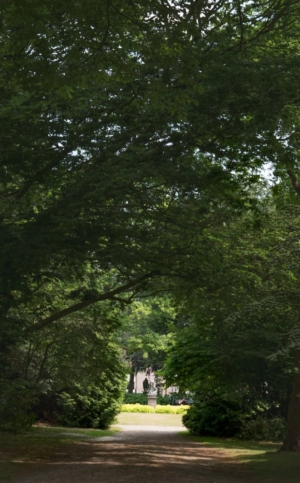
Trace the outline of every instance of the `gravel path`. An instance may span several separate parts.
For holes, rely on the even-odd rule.
[[[11,483],[74,483],[151,483],[159,481],[165,483],[252,483],[237,463],[230,461],[224,452],[207,447],[200,443],[189,441],[177,435],[180,427],[162,426],[120,426],[122,431],[113,436],[84,441],[79,441],[70,446],[68,452],[58,454],[50,461],[42,464],[36,461],[28,465],[23,475],[13,479]]]

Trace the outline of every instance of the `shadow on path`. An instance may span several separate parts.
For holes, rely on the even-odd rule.
[[[133,426],[122,426],[122,431],[113,436],[85,441],[79,441],[70,446],[68,450],[62,453],[58,453],[48,462],[31,461],[27,464],[24,475],[13,479],[12,483],[113,483],[151,483],[159,481],[163,483],[246,483],[250,480],[240,466],[232,461],[220,450],[205,447],[202,443],[189,441],[176,434],[181,429],[177,427]]]

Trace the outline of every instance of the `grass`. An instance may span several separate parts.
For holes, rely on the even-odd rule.
[[[32,430],[26,433],[17,435],[6,432],[0,432],[0,483],[5,482],[10,480],[15,474],[19,472],[26,463],[30,461],[46,461],[58,453],[64,453],[71,444],[76,441],[89,440],[100,437],[109,436],[115,433],[118,429],[104,430],[58,427],[33,427]]]
[[[118,415],[117,420],[117,424],[128,425],[147,425],[170,426],[177,426],[182,429],[182,414],[172,414],[150,413],[133,413],[123,412]]]
[[[182,427],[182,415],[166,414],[120,413],[117,419],[117,424],[144,425],[159,425],[178,426],[179,434],[191,441],[200,442],[216,449],[222,449],[230,459],[235,459],[256,477],[257,483],[297,483],[300,479],[300,455],[292,453],[278,453],[279,444],[250,442],[203,437],[195,437],[190,435],[185,431],[180,431]],[[30,432],[19,435],[15,435],[8,433],[0,432],[0,483],[8,482],[15,474],[19,473],[27,462],[40,462],[47,461],[57,454],[63,454],[67,452],[70,445],[76,441],[89,440],[100,437],[113,435],[117,430],[116,426],[106,431],[90,429],[53,427],[34,427]]]
[[[117,427],[104,431],[102,430],[90,429],[42,426],[35,426],[27,433],[17,435],[6,432],[0,432],[0,483],[9,481],[15,474],[20,472],[26,463],[47,461],[59,453],[60,454],[67,452],[69,446],[76,441],[87,440],[100,437],[109,436],[118,431]],[[117,419],[117,424],[148,425],[159,425],[178,426],[179,431],[182,427],[182,415],[168,414],[120,413]]]
[[[222,439],[207,437],[194,437],[185,432],[179,433],[185,438],[203,443],[213,448],[225,450],[228,457],[236,459],[241,464],[256,477],[258,482],[263,483],[297,483],[300,479],[300,454],[294,453],[277,452],[281,444],[269,443],[261,443],[245,441],[231,440]]]

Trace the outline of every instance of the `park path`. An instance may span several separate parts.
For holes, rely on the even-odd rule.
[[[163,483],[247,483],[252,481],[239,465],[230,460],[224,452],[205,446],[201,443],[190,441],[178,435],[179,427],[161,426],[127,426],[120,426],[122,431],[112,436],[85,441],[79,441],[70,446],[67,451],[56,454],[51,461],[41,463],[36,461],[28,464],[24,473],[10,481],[14,483],[153,483],[159,481]]]

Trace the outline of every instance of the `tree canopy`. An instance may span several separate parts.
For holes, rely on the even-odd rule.
[[[295,196],[300,193],[297,161],[298,147],[300,83],[298,27],[300,0],[236,0],[121,1],[44,0],[38,3],[28,0],[3,0],[1,5],[0,142],[0,200],[1,238],[0,280],[2,364],[5,368],[13,351],[43,334],[57,330],[68,331],[69,324],[88,315],[93,306],[102,306],[99,315],[127,305],[140,293],[154,294],[176,290],[187,291],[193,286],[205,288],[208,279],[213,282],[226,258],[207,235],[227,222],[258,206],[260,197],[251,191],[261,168],[271,165],[275,176],[291,182]],[[250,300],[259,277],[239,286],[234,304]],[[115,327],[108,316],[106,326],[115,334]],[[219,250],[218,263],[211,261]]]
[[[2,189],[2,292],[4,314],[12,307],[32,297],[49,279],[53,284],[61,276],[80,286],[88,263],[92,273],[115,269],[114,283],[107,288],[106,293],[90,290],[74,304],[76,310],[95,302],[111,298],[140,284],[159,271],[158,266],[172,266],[185,247],[186,232],[179,237],[174,235],[182,232],[182,219],[188,219],[191,203],[202,209],[203,196],[222,191],[225,173],[245,175],[245,170],[272,160],[281,169],[294,149],[298,99],[298,49],[296,40],[298,2],[217,2],[214,6],[209,2],[139,2],[122,4],[107,2],[63,2],[45,1],[37,7],[30,2],[3,2],[2,27],[2,75],[1,139],[2,153],[1,171]],[[45,309],[37,328],[68,314],[63,311]]]

